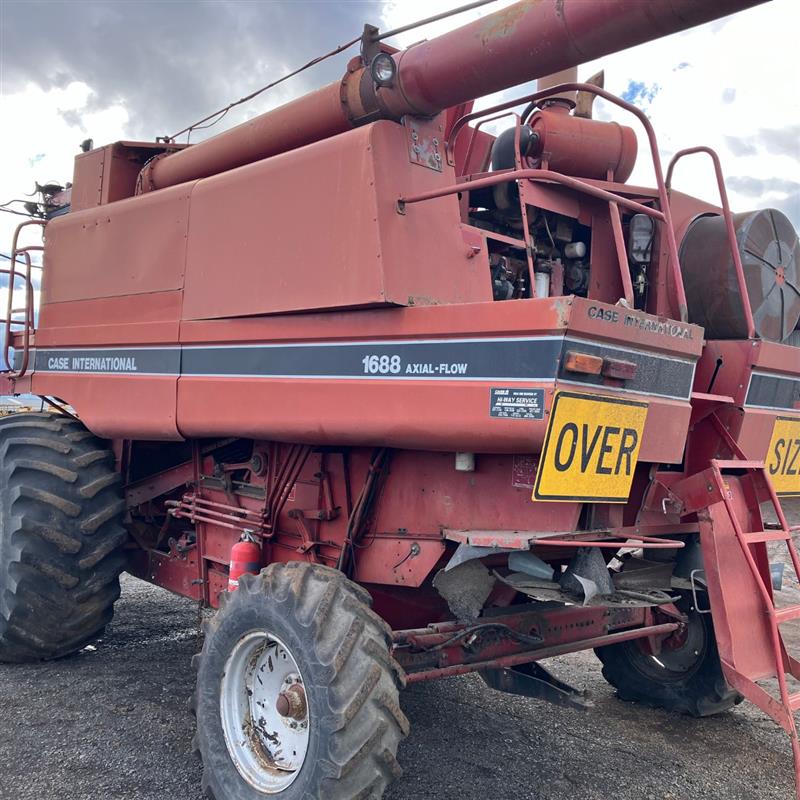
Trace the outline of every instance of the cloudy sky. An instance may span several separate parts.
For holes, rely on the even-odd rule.
[[[34,180],[68,182],[79,143],[90,136],[97,145],[123,138],[151,139],[174,131],[355,36],[367,20],[386,30],[465,3],[461,0],[0,0],[0,203],[33,191]],[[679,148],[701,143],[712,145],[721,155],[733,206],[740,211],[769,205],[783,209],[800,227],[800,70],[797,53],[800,24],[800,0],[772,0],[766,4],[706,26],[582,66],[581,78],[605,68],[607,88],[640,104],[654,121],[664,161]],[[218,127],[193,135],[193,142],[342,75],[348,53],[313,68],[229,115]],[[716,191],[709,165],[699,160],[678,170],[675,186],[713,200]],[[400,37],[391,43],[401,46],[430,37],[510,3],[501,1]],[[8,253],[12,228],[20,218],[0,213],[0,253]],[[633,182],[649,181],[650,167],[641,146]],[[602,116],[616,116],[614,109],[599,109]]]

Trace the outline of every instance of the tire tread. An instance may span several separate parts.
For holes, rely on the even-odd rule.
[[[3,590],[3,602],[0,606],[0,661],[18,662],[54,659],[76,651],[100,637],[113,614],[113,606],[120,593],[119,576],[127,561],[121,549],[128,537],[122,522],[123,502],[110,450],[78,421],[60,414],[35,412],[17,414],[0,420],[0,586]]]
[[[597,648],[595,652],[602,664],[602,676],[615,689],[620,699],[698,717],[712,716],[728,710],[740,702],[743,698],[726,683],[718,653],[712,623],[709,617],[698,617],[706,629],[707,646],[701,662],[695,670],[679,680],[667,681],[658,681],[642,672],[635,665],[639,656],[635,649],[638,645],[636,641],[628,642]]]
[[[311,636],[314,660],[327,675],[326,688],[329,706],[321,715],[326,721],[315,768],[316,784],[303,787],[303,797],[312,800],[347,800],[382,797],[388,785],[402,773],[396,755],[398,744],[409,732],[409,724],[399,705],[399,690],[406,684],[403,671],[390,655],[390,628],[371,608],[371,598],[366,590],[348,580],[341,572],[318,564],[296,561],[284,564],[272,563],[257,576],[248,576],[216,615],[219,624],[210,626],[200,658],[193,660],[198,672],[198,687],[189,704],[196,716],[201,697],[207,697],[208,688],[203,681],[206,658],[220,658],[213,636],[234,616],[253,613],[253,602],[268,597],[276,613]],[[231,796],[233,789],[211,766],[208,749],[225,745],[207,741],[199,728],[197,742],[204,762],[203,789],[209,799]]]

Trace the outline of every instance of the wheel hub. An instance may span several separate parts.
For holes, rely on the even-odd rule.
[[[656,654],[646,652],[641,644],[637,647],[638,655],[637,661],[640,671],[662,680],[680,680],[695,671],[703,659],[707,646],[707,634],[703,623],[699,616],[693,614],[688,621],[662,642],[660,651]]]
[[[307,710],[305,693],[301,684],[295,683],[287,689],[279,694],[276,704],[276,710],[280,716],[299,721],[304,720],[307,715]]]
[[[283,791],[294,781],[303,765],[308,749],[310,716],[304,681],[297,662],[288,647],[277,637],[266,632],[251,632],[238,641],[227,660],[221,683],[220,704],[222,726],[229,755],[242,777],[257,790],[265,794],[276,794]]]

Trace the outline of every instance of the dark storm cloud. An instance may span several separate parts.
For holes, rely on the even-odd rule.
[[[723,136],[728,147],[735,156],[757,155],[760,151],[775,155],[787,155],[794,158],[800,157],[800,125],[794,125],[781,128],[761,128],[755,136],[746,137]]]
[[[225,0],[149,2],[145,0],[5,0],[0,46],[4,92],[15,92],[32,82],[46,89],[82,80],[95,91],[86,110],[100,109],[122,102],[130,114],[128,136],[149,138],[174,131],[359,34],[365,22],[380,23],[382,4],[379,0],[286,0]],[[347,54],[318,66],[225,119],[225,126],[343,75]]]

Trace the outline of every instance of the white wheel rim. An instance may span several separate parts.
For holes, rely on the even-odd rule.
[[[269,633],[256,631],[247,634],[237,643],[227,661],[221,683],[220,704],[222,726],[229,755],[242,777],[256,790],[265,794],[276,794],[283,791],[294,782],[305,760],[309,741],[309,711],[303,678],[293,654],[280,639]]]

